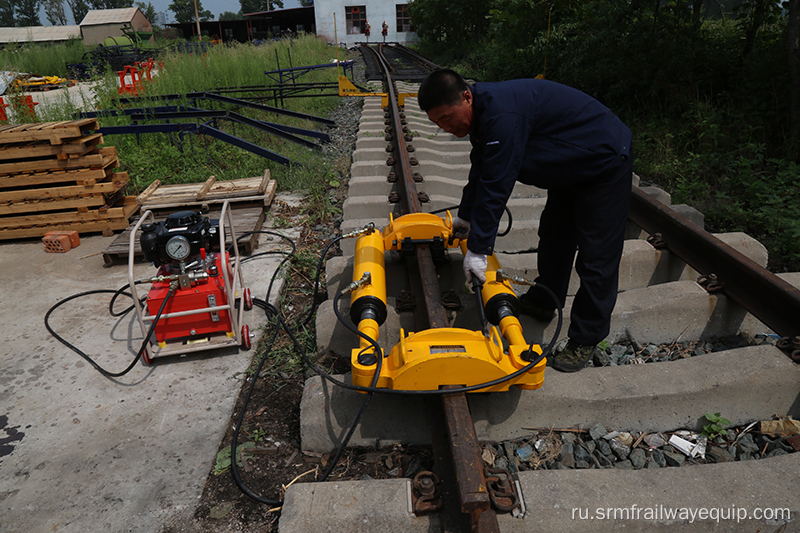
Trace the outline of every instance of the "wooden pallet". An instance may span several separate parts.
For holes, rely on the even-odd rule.
[[[96,119],[83,120],[0,127],[0,240],[43,236],[47,232],[55,230],[73,230],[81,232],[102,232],[107,234],[127,228],[131,216],[140,208],[134,197],[125,197],[122,192],[130,177],[124,172],[112,172],[120,165],[115,147],[101,147],[102,135],[86,132],[98,127]]]
[[[102,134],[97,133],[84,135],[75,139],[70,139],[61,144],[52,145],[52,144],[33,141],[23,143],[19,143],[0,145],[0,161],[42,158],[54,156],[61,159],[72,158],[87,154],[97,146],[104,143]],[[0,135],[0,140],[2,140],[2,135]]]
[[[13,217],[0,217],[0,240],[39,237],[50,231],[57,230],[74,230],[80,233],[93,232],[100,232],[107,233],[126,229],[129,225],[129,218],[140,208],[132,195],[124,198],[119,206],[82,212],[78,211],[63,211],[38,215],[25,215]]]
[[[163,185],[157,180],[137,197],[137,201],[142,207],[142,211],[178,207],[194,207],[221,204],[226,200],[232,203],[243,202],[262,202],[266,206],[270,205],[276,191],[276,182],[270,179],[270,173],[267,168],[262,176],[225,181],[219,181],[213,176],[203,183]]]
[[[48,142],[52,145],[58,145],[82,137],[85,131],[100,129],[97,119],[81,119],[81,120],[13,125],[4,126],[0,127],[0,144],[23,143],[34,141],[43,141]]]

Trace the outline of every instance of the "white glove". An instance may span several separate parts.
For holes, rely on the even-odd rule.
[[[459,218],[460,217],[454,217],[452,224],[452,231],[455,236],[460,239],[464,239],[468,236],[470,229],[470,222]]]
[[[484,254],[477,254],[467,250],[463,260],[463,269],[468,283],[472,283],[473,275],[479,279],[480,283],[485,283],[486,279],[485,273],[487,268],[487,256]]]

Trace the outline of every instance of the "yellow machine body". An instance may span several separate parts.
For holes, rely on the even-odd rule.
[[[473,386],[503,378],[528,365],[522,354],[531,349],[535,357],[542,353],[540,346],[527,344],[519,320],[506,310],[516,304],[516,295],[507,280],[497,281],[498,259],[493,255],[488,258],[487,277],[481,293],[485,308],[493,313],[497,326],[489,328],[488,333],[459,328],[438,328],[409,333],[401,331],[401,339],[383,359],[377,387],[398,390],[436,390],[446,385]],[[367,271],[371,274],[370,282],[359,287],[352,295],[351,316],[361,332],[376,340],[381,320],[375,320],[373,311],[368,319],[361,319],[361,309],[377,299],[386,302],[384,250],[401,250],[404,242],[423,242],[442,241],[446,247],[460,246],[465,253],[466,241],[455,238],[452,232],[452,218],[449,211],[444,219],[434,214],[416,213],[393,218],[382,233],[373,232],[357,240],[353,281],[359,281]],[[528,371],[512,379],[474,392],[507,391],[511,385],[524,389],[538,389],[543,383],[546,360],[542,360]],[[377,364],[362,364],[361,357],[371,344],[362,338],[359,347],[351,351],[352,381],[357,386],[371,386]],[[354,311],[360,300],[363,305]]]
[[[519,357],[529,348],[527,344],[509,346],[508,354],[504,352],[502,340],[496,328],[492,328],[489,339],[480,332],[457,328],[436,328],[406,335],[401,329],[401,341],[393,347],[388,358],[384,358],[377,386],[397,390],[436,390],[445,385],[472,386],[502,378],[526,366],[528,362]],[[506,391],[512,385],[525,389],[535,389],[542,386],[546,361],[542,361],[530,370],[513,379],[474,392]],[[358,350],[354,349],[351,357],[353,384],[363,386],[369,386],[373,378],[376,365],[366,366],[358,363]],[[541,353],[540,346],[533,346],[537,354]]]
[[[389,97],[388,93],[372,92],[363,92],[357,87],[345,76],[339,75],[338,80],[339,96],[357,96],[361,97],[372,96],[379,96],[382,100],[382,107],[385,108],[389,105]],[[404,102],[406,97],[416,97],[418,93],[399,93],[397,94],[399,106],[404,107]]]
[[[452,217],[448,210],[445,220],[437,215],[428,213],[416,213],[408,214],[395,218],[390,214],[390,223],[383,229],[384,245],[387,250],[397,250],[401,248],[403,242],[407,239],[411,241],[431,241],[435,239],[441,239],[446,247],[457,247],[462,242],[452,234]]]

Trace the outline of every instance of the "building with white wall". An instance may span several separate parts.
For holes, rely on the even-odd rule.
[[[413,30],[407,8],[411,0],[315,0],[314,4],[316,32],[330,42],[344,43],[347,47],[364,42],[383,42],[382,27],[385,20],[387,28],[386,42],[410,43],[416,41],[416,35]],[[370,27],[370,36],[366,35],[367,23]]]

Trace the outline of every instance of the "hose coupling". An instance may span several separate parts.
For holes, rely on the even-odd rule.
[[[375,226],[374,222],[371,222],[366,225],[350,232],[342,235],[342,238],[346,238],[359,237],[363,235],[373,233],[371,232],[375,230]]]
[[[365,285],[370,284],[372,279],[371,272],[366,271],[359,280],[355,280],[342,289],[339,294],[344,295],[349,293]]]
[[[512,283],[519,285],[524,285],[533,287],[538,285],[535,281],[531,281],[524,278],[520,276],[512,275],[506,275],[502,269],[498,269],[496,272],[496,282],[510,281]]]

